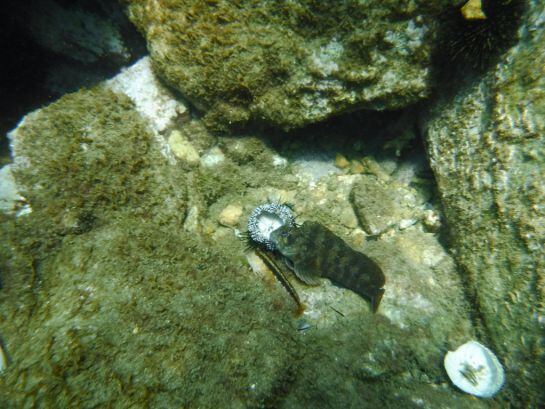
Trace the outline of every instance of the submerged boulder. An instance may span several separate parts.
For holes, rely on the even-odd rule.
[[[303,0],[284,2],[265,2],[249,0],[234,3],[225,1],[203,2],[199,0],[178,1],[164,0],[128,0],[129,16],[145,35],[156,72],[200,109],[206,112],[209,124],[219,128],[226,128],[254,121],[289,129],[317,122],[340,113],[362,108],[377,110],[402,108],[421,100],[429,95],[431,50],[437,29],[437,16],[453,5],[448,1],[378,1],[318,2]]]
[[[431,229],[425,214],[439,214],[425,163],[384,150],[380,137],[375,147],[360,145],[360,131],[370,123],[365,116],[356,125],[305,133],[298,142],[268,134],[214,137],[163,89],[144,60],[98,87],[71,94],[26,116],[11,134],[13,162],[8,171],[27,211],[0,215],[0,280],[0,350],[9,358],[0,378],[0,406],[8,408],[40,404],[47,406],[147,405],[154,407],[295,407],[378,406],[436,407],[445,402],[452,407],[488,407],[452,389],[442,368],[443,353],[475,337],[455,265],[439,241],[439,225]],[[340,288],[325,279],[315,288],[289,277],[307,308],[301,316],[293,315],[293,302],[270,270],[261,267],[240,238],[253,207],[269,201],[291,201],[299,223],[309,219],[324,224],[354,248],[377,260],[386,275],[386,293],[376,315],[367,301],[348,289]],[[382,211],[380,206],[366,206],[365,194],[377,196],[389,210],[388,221],[376,232],[367,232],[362,213],[376,225]],[[353,166],[336,168],[338,155],[345,155]]]
[[[543,181],[545,170],[545,82],[542,71],[545,64],[545,8],[542,2],[533,2],[519,31],[520,41],[504,55],[499,64],[483,78],[462,82],[463,87],[434,101],[423,124],[426,135],[431,166],[436,176],[456,257],[463,271],[469,296],[473,299],[473,314],[481,325],[481,334],[505,365],[507,383],[515,393],[512,397],[518,407],[523,402],[534,408],[545,401],[542,385],[545,374],[545,263],[543,237],[545,237],[545,189]]]

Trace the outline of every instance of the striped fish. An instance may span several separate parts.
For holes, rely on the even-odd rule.
[[[385,277],[379,265],[367,256],[353,249],[339,237],[324,226],[315,222],[307,221],[298,227],[285,225],[272,232],[270,238],[284,258],[289,268],[293,270],[299,279],[308,284],[315,285],[319,283],[319,278],[327,278],[337,285],[351,290],[370,301],[373,312],[377,310],[384,292]]]

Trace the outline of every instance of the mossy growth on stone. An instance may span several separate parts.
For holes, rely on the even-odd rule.
[[[28,116],[13,134],[16,179],[34,211],[18,218],[1,215],[0,267],[2,284],[0,292],[0,340],[9,358],[9,366],[0,378],[0,407],[21,407],[26,404],[63,407],[147,405],[153,407],[222,406],[227,400],[234,407],[259,406],[287,373],[285,369],[293,361],[291,305],[282,292],[258,284],[241,259],[243,243],[239,242],[239,252],[227,252],[182,230],[186,206],[186,175],[182,168],[170,165],[160,154],[147,127],[128,99],[101,87],[65,96],[55,103]]]
[[[204,2],[199,0],[125,0],[130,18],[145,35],[156,72],[206,114],[205,120],[212,127],[223,130],[230,129],[252,122],[269,124],[286,129],[296,128],[356,109],[395,109],[405,107],[426,97],[429,92],[429,70],[431,49],[437,28],[437,16],[452,6],[451,1],[418,1],[377,0],[362,2],[320,2],[307,0],[268,2],[249,0],[235,2],[225,1]]]
[[[58,252],[42,261],[39,268],[39,287],[7,285],[0,293],[2,332],[6,348],[11,358],[10,366],[0,379],[0,403],[4,408],[23,407],[27,401],[57,407],[87,407],[99,405],[114,407],[241,407],[258,406],[287,374],[295,352],[290,306],[281,293],[255,283],[255,277],[235,256],[224,254],[189,234],[122,216],[113,224],[65,240]],[[33,307],[27,310],[21,304],[22,294],[33,291],[35,299]]]
[[[181,407],[336,407],[340,403],[348,407],[395,407],[401,401],[404,407],[430,406],[479,407],[470,398],[454,396],[440,368],[443,347],[469,333],[462,306],[455,304],[454,280],[442,279],[453,273],[451,267],[407,271],[407,257],[395,257],[393,245],[374,250],[380,260],[386,259],[398,269],[388,269],[389,293],[401,302],[389,310],[396,314],[403,307],[409,328],[398,325],[387,314],[386,302],[380,315],[372,315],[366,302],[349,293],[362,307],[356,314],[334,312],[335,304],[322,307],[338,319],[333,323],[298,332],[292,312],[293,304],[281,286],[251,272],[244,256],[244,241],[237,239],[230,228],[218,227],[215,216],[229,204],[240,203],[244,210],[263,202],[267,190],[291,189],[296,193],[297,181],[291,165],[274,166],[273,153],[264,146],[276,142],[254,138],[198,140],[199,164],[171,164],[160,155],[150,133],[128,99],[100,87],[70,95],[31,115],[13,135],[16,153],[16,176],[34,211],[27,216],[1,218],[0,267],[4,287],[0,290],[0,340],[10,359],[8,367],[0,377],[0,408],[40,405],[47,407],[145,406],[162,408]],[[432,273],[441,279],[442,288],[453,296],[440,295],[440,303],[431,298],[438,292],[420,290]],[[449,307],[424,310],[414,302],[417,293]],[[185,215],[187,206],[197,210],[193,226]],[[221,162],[204,160],[211,151]],[[402,285],[393,286],[402,279],[414,286]],[[325,211],[315,215],[326,223]],[[413,235],[405,241],[418,242]],[[306,143],[298,141],[302,152]]]
[[[103,86],[64,96],[56,102],[27,116],[21,125],[12,134],[15,159],[14,173],[22,193],[32,206],[33,212],[29,217],[40,218],[44,228],[48,226],[55,234],[80,233],[90,230],[95,224],[106,223],[114,212],[130,212],[136,217],[155,218],[158,223],[175,220],[183,220],[185,213],[185,176],[161,166],[165,161],[154,144],[153,137],[145,122],[134,109],[131,101],[125,96],[116,94]],[[170,211],[165,208],[150,212],[160,194],[168,194],[173,203]]]
[[[303,347],[297,358],[297,364],[292,366],[292,378],[289,384],[284,384],[269,401],[269,406],[277,408],[335,408],[340,406],[358,408],[413,408],[430,407],[483,408],[489,407],[488,402],[480,402],[466,395],[453,395],[448,384],[440,382],[441,377],[431,379],[419,358],[412,353],[418,342],[424,340],[424,334],[415,335],[410,330],[398,328],[382,315],[359,314],[340,318],[336,323],[326,327],[312,327],[300,332],[298,339]]]
[[[505,53],[492,71],[478,81],[459,84],[455,95],[443,95],[430,102],[427,118],[423,121],[431,165],[435,174],[449,227],[450,242],[462,272],[480,332],[505,366],[507,383],[505,393],[506,405],[525,407],[541,407],[545,401],[543,382],[545,375],[545,269],[543,253],[543,238],[545,234],[545,187],[543,183],[545,168],[545,81],[541,71],[545,63],[545,31],[536,28],[542,24],[545,7],[543,2],[525,2],[529,8],[523,16],[519,43]]]

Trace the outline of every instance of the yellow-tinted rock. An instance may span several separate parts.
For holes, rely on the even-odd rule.
[[[175,130],[171,132],[168,141],[168,143],[174,154],[177,158],[189,163],[193,164],[198,162],[200,157],[197,151],[193,145],[182,135],[180,131]]]
[[[338,153],[335,158],[335,166],[341,169],[343,169],[347,168],[350,164],[350,163],[345,156],[339,153]]]
[[[483,10],[482,5],[482,0],[469,0],[461,9],[461,13],[466,20],[483,20],[487,18]]]
[[[233,205],[231,204],[222,210],[219,216],[218,220],[220,224],[228,227],[232,227],[236,226],[242,215],[243,211],[241,205]]]
[[[365,169],[365,168],[361,162],[359,161],[352,161],[350,164],[350,172],[354,174],[359,174],[364,173]]]

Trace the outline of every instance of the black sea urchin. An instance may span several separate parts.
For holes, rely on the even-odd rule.
[[[526,0],[482,0],[477,4],[482,13],[470,15],[466,12],[468,3],[463,7],[455,10],[446,18],[448,27],[444,38],[441,42],[441,48],[448,54],[445,63],[450,64],[454,63],[465,70],[468,66],[477,69],[484,70],[497,60],[498,56],[508,48],[513,45],[517,37],[517,31],[523,13],[526,7]]]

